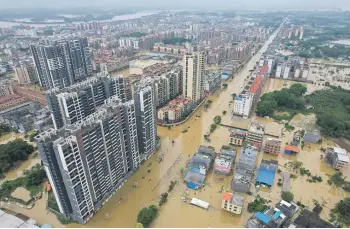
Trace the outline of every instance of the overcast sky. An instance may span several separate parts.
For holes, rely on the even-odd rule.
[[[220,8],[224,7],[228,9],[286,9],[290,8],[297,9],[318,9],[337,8],[350,9],[350,0],[11,0],[0,0],[0,9],[9,8],[63,8],[87,6],[97,6],[105,8],[111,7],[116,8],[120,7],[125,8],[135,6],[135,7],[174,8],[197,8],[195,6],[211,8]]]

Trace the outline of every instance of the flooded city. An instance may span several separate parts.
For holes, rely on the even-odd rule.
[[[222,209],[222,198],[225,191],[232,192],[230,183],[233,175],[233,171],[227,176],[219,175],[211,169],[205,180],[205,185],[199,190],[190,189],[184,182],[185,172],[192,157],[200,145],[214,147],[216,152],[220,152],[221,147],[229,144],[230,131],[234,128],[248,130],[252,123],[258,123],[264,127],[265,134],[262,145],[266,142],[269,137],[279,137],[283,150],[286,145],[291,145],[295,132],[317,128],[316,122],[317,118],[314,113],[297,114],[289,121],[282,120],[278,121],[269,116],[261,117],[256,115],[254,111],[257,104],[253,105],[250,119],[233,115],[234,98],[241,93],[251,77],[261,57],[278,33],[279,28],[241,69],[226,80],[227,88],[219,87],[207,97],[206,101],[212,101],[206,109],[202,104],[182,125],[157,126],[157,133],[161,140],[160,148],[147,160],[143,161],[141,166],[137,170],[104,204],[90,220],[85,224],[72,223],[63,225],[58,219],[56,215],[47,209],[49,196],[47,192],[43,192],[42,197],[34,200],[34,204],[29,206],[10,202],[1,202],[0,206],[14,212],[21,213],[33,219],[40,224],[49,224],[55,227],[65,227],[72,228],[93,227],[97,228],[110,227],[135,227],[140,210],[153,204],[158,204],[161,194],[167,191],[170,183],[175,181],[176,185],[170,193],[165,203],[161,206],[157,217],[150,226],[156,228],[174,227],[219,228],[246,227],[248,219],[254,214],[247,211],[247,204],[259,196],[268,200],[269,205],[273,206],[281,201],[282,185],[277,185],[286,173],[293,175],[290,180],[289,187],[294,196],[294,202],[298,202],[308,208],[313,208],[316,204],[322,206],[321,218],[329,221],[331,210],[335,204],[347,197],[350,197],[350,193],[345,191],[341,188],[330,185],[326,182],[336,171],[325,163],[324,152],[328,147],[338,146],[333,139],[324,138],[316,144],[302,142],[301,150],[295,155],[286,155],[282,151],[276,155],[266,154],[260,151],[256,161],[256,168],[260,166],[261,160],[277,160],[278,168],[272,187],[250,185],[249,193],[241,194],[245,200],[242,215],[235,215]],[[19,163],[12,169],[4,174],[5,176],[0,183],[22,177],[25,170],[29,169],[41,162],[37,149],[27,160]],[[295,81],[279,78],[267,78],[263,84],[260,95],[290,87]],[[293,170],[290,164],[301,161],[303,168],[309,171],[312,175],[321,177],[321,182],[309,182],[308,176],[304,176],[297,170]],[[307,87],[306,95],[325,88],[324,83],[312,83],[306,80],[301,83]],[[29,191],[23,187],[19,187],[10,194],[16,198],[31,199]],[[32,145],[23,134],[11,134],[1,136],[0,143],[4,144],[20,137]],[[208,211],[188,203],[194,197],[211,204]],[[116,72],[112,72],[112,76],[130,76],[129,68]],[[216,116],[221,116],[221,124],[211,131],[211,125]],[[350,83],[347,77],[343,78],[337,75],[333,78],[339,82]],[[350,174],[350,166],[342,171],[346,177]],[[241,153],[241,147],[236,147],[237,155],[237,161]],[[293,130],[288,130],[286,124],[293,126]],[[342,73],[350,73],[347,67]],[[278,114],[290,114],[279,110]],[[210,133],[210,140],[206,139],[208,133]],[[219,70],[218,66],[209,68]],[[44,180],[43,189],[48,182]],[[336,71],[332,66],[331,71]],[[328,76],[325,72],[324,79]]]

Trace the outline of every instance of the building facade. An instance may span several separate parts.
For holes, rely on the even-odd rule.
[[[243,212],[242,211],[244,204],[244,197],[228,192],[227,192],[223,195],[221,207],[225,210],[235,214],[239,215]]]
[[[14,66],[15,79],[18,83],[25,84],[31,83],[31,82],[28,71],[26,67],[27,66],[21,65],[16,65],[18,66]]]
[[[46,98],[48,106],[52,114],[53,122],[56,129],[60,128],[67,124],[73,124],[94,113],[98,107],[104,104],[106,99],[113,96],[116,96],[123,102],[130,100],[131,95],[126,78],[122,77],[110,77],[104,74],[99,74],[98,76],[90,78],[82,82],[70,86],[63,89],[54,88],[47,91],[46,94]]]
[[[137,134],[134,101],[123,103],[115,96],[107,101],[97,112],[72,125],[68,125],[59,130],[51,129],[42,133],[36,137],[37,146],[46,172],[54,193],[55,198],[61,213],[66,216],[82,224],[86,223],[96,212],[124,183],[138,167],[140,162],[137,139]]]
[[[264,153],[272,154],[275,155],[279,155],[281,151],[281,144],[282,144],[281,140],[277,139],[267,139],[265,145],[264,149]]]
[[[191,54],[187,54],[183,56],[183,94],[185,98],[189,98],[192,100],[197,101],[201,99],[202,99],[204,92],[204,80],[205,60],[205,56],[203,52],[195,52]]]
[[[147,84],[145,85],[140,85],[136,90],[134,94],[135,105],[136,109],[137,128],[139,133],[138,136],[138,140],[140,153],[144,154],[147,156],[154,153],[156,149],[157,130],[156,127],[156,110],[155,99],[154,84]]]
[[[31,45],[30,47],[33,57],[40,85],[45,90],[52,88],[63,88],[69,86],[75,82],[80,81],[92,74],[93,67],[92,64],[92,60],[89,47],[88,48],[87,38],[77,38],[75,39],[56,41],[53,42],[49,45]]]

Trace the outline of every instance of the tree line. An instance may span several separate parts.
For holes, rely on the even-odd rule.
[[[15,166],[16,162],[21,161],[27,160],[29,155],[33,153],[34,151],[34,147],[23,140],[21,139],[16,139],[16,140],[8,142],[8,143],[0,145],[0,174],[6,172]]]
[[[288,89],[284,89],[265,94],[261,97],[261,101],[257,105],[256,113],[261,116],[270,116],[274,118],[278,116],[276,111],[287,112],[291,115],[287,118],[291,119],[297,112],[312,112],[316,114],[317,122],[323,136],[339,138],[343,137],[349,139],[350,133],[350,91],[338,87],[330,86],[330,90],[322,90],[316,91],[309,95],[303,96],[306,92],[306,87],[298,83],[293,85]],[[314,108],[311,110],[307,111],[304,106],[306,104],[311,104]]]

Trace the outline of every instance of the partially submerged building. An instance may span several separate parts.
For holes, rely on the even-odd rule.
[[[236,157],[236,150],[232,149],[228,146],[222,146],[222,147],[219,154],[218,155],[215,160],[214,167],[214,169],[215,173],[223,175],[229,175],[232,169],[232,166]]]
[[[263,212],[257,212],[248,220],[247,225],[248,228],[278,228],[283,227],[288,220],[297,212],[299,208],[296,204],[287,202],[282,200],[274,207],[269,208]]]
[[[274,139],[270,138],[268,140],[267,138],[264,149],[264,153],[266,153],[274,155],[279,155],[281,151],[281,147],[282,141],[278,139]]]
[[[2,210],[0,210],[0,217],[1,227],[4,228],[38,228],[40,227],[36,225],[36,221],[22,214],[18,213],[11,212],[11,214],[6,212]]]
[[[264,126],[257,123],[252,123],[250,127],[246,136],[245,143],[246,146],[251,146],[256,147],[258,151],[259,151],[262,145],[264,135],[265,131],[265,127]]]
[[[210,204],[206,202],[196,198],[192,198],[191,203],[191,204],[205,209],[208,210],[210,206]]]
[[[222,199],[222,203],[221,207],[225,210],[238,215],[242,213],[242,211],[244,204],[244,197],[228,192],[227,192],[223,195]]]
[[[243,145],[243,141],[244,141],[246,135],[245,131],[244,131],[237,129],[232,129],[230,130],[229,143],[230,145],[241,146]]]
[[[332,148],[328,148],[327,147],[325,160],[327,164],[328,164],[333,168],[337,170],[341,170],[349,166],[350,160],[348,154],[346,150],[338,147],[334,147]]]
[[[335,226],[320,218],[318,214],[307,209],[303,209],[303,210],[301,213],[288,228],[335,228]]]
[[[274,160],[262,160],[259,168],[256,180],[256,184],[259,185],[266,186],[270,188],[271,188],[274,182],[275,174],[277,170],[278,166],[278,162]]]
[[[248,192],[251,184],[251,182],[254,176],[254,172],[256,165],[256,160],[258,153],[258,151],[254,148],[248,147],[246,147],[242,149],[240,157],[238,162],[235,167],[234,174],[231,181],[231,187],[234,191],[244,193]]]
[[[204,186],[204,181],[213,163],[216,156],[215,149],[212,147],[200,146],[197,151],[194,155],[191,162],[188,166],[188,171],[185,177],[184,181],[190,189],[198,189]]]
[[[300,152],[299,148],[295,146],[290,145],[286,145],[284,150],[284,154],[288,155],[299,154]]]
[[[313,130],[311,131],[306,131],[306,133],[304,135],[304,142],[308,143],[312,143],[315,144],[321,140],[321,135],[319,130]]]

